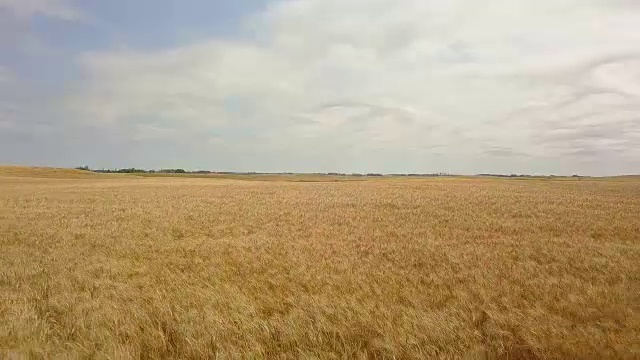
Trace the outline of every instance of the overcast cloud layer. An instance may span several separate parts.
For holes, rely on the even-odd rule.
[[[408,172],[581,174],[600,175],[640,173],[640,2],[629,0],[341,0],[239,1],[233,6],[195,1],[162,1],[126,10],[127,20],[111,16],[94,1],[32,0],[0,0],[0,162],[66,166],[85,164],[95,167],[175,167],[246,171],[271,171]],[[163,9],[176,14],[169,26],[159,12]],[[226,21],[224,28],[208,25]],[[125,9],[127,1],[113,1]]]

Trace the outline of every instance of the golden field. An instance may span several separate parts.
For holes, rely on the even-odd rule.
[[[640,359],[640,179],[578,180],[517,180],[480,178],[388,179],[322,182],[292,181],[287,177],[248,181],[221,178],[149,177],[91,174],[80,171],[0,167],[0,358],[197,359],[210,358],[427,359]]]

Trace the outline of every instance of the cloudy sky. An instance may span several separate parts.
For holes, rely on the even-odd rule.
[[[640,0],[137,0],[0,0],[0,163],[59,166],[181,168],[242,171],[519,173],[600,175],[640,173]]]

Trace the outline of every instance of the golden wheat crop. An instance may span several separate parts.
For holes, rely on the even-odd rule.
[[[640,181],[586,181],[471,179],[407,179],[330,182],[248,181],[222,179],[148,178],[129,176],[75,176],[64,173],[48,176],[6,169],[0,172],[0,358],[151,358],[155,359],[250,358],[460,358],[467,359],[640,358]]]

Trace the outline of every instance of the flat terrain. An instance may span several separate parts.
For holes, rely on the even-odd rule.
[[[70,170],[0,168],[0,358],[194,358],[444,358],[483,359],[640,358],[640,178],[599,180],[407,179],[319,182],[290,181],[285,177],[269,181],[210,178],[148,177],[91,174]]]

